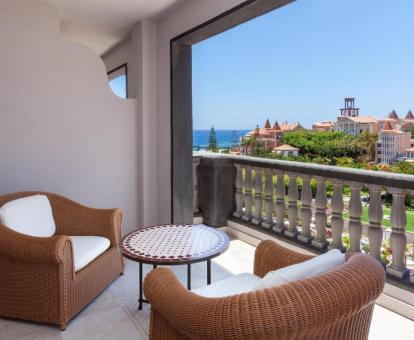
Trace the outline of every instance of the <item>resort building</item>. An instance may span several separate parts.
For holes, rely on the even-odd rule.
[[[411,156],[411,154],[408,150],[412,148],[411,133],[396,129],[393,128],[390,122],[387,122],[386,126],[379,132],[379,136],[377,146],[376,157],[377,163],[382,164],[391,164],[406,157],[407,153]]]
[[[291,156],[298,156],[299,154],[299,149],[295,147],[290,146],[290,145],[285,144],[283,145],[282,145],[273,149],[273,150],[276,154],[281,155],[286,157]]]
[[[395,110],[394,110],[390,113],[389,113],[387,118],[381,119],[377,122],[379,122],[379,130],[382,130],[386,125],[388,121],[394,129],[398,129],[407,132],[413,130],[414,126],[414,116],[410,109],[404,118],[399,118],[399,117]]]
[[[337,119],[336,127],[336,131],[339,131],[356,136],[364,131],[368,131],[371,133],[378,133],[378,121],[374,117],[370,116],[359,116],[359,110],[361,109],[355,107],[355,98],[345,98],[345,103],[344,108],[340,109],[340,115]]]
[[[262,129],[258,126],[253,130],[249,132],[243,137],[241,139],[240,145],[241,145],[239,150],[241,154],[249,154],[253,145],[251,141],[253,139],[257,146],[262,146],[274,150],[282,145],[282,139],[283,133],[293,131],[304,130],[303,126],[301,126],[299,122],[297,123],[290,124],[286,122],[280,126],[277,120],[272,127],[270,123],[269,119],[267,119]]]
[[[356,136],[365,131],[372,133],[378,133],[378,121],[374,117],[370,116],[339,116],[337,119],[336,130],[339,131]]]
[[[317,122],[312,125],[312,131],[321,132],[331,131],[335,130],[335,123],[331,121],[323,121],[321,122]]]

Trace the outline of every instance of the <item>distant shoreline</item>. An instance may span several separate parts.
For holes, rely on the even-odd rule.
[[[226,148],[232,146],[235,142],[239,143],[241,137],[246,136],[244,135],[251,130],[245,129],[241,130],[223,129],[215,129],[217,141],[219,148]],[[193,131],[193,149],[198,149],[202,150],[208,148],[209,141],[210,129],[198,129]],[[235,139],[235,141],[232,140]]]

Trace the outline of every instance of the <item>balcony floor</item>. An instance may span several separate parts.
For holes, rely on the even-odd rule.
[[[0,318],[0,339],[40,339],[44,340],[57,339],[148,339],[149,308],[147,304],[142,311],[137,312],[138,265],[130,261],[126,261],[125,275],[119,278],[93,302],[74,319],[69,324],[66,331],[62,332],[55,327],[17,321],[13,321]],[[213,261],[212,276],[213,282],[233,274],[244,272],[251,272],[253,268],[253,258],[255,248],[239,240],[233,240],[228,251]],[[386,339],[412,339],[414,332],[414,322],[377,305],[376,304],[369,338],[377,340]],[[205,285],[206,275],[206,263],[194,264],[192,269],[193,279],[192,283],[194,288]],[[184,283],[186,278],[186,265],[172,268]],[[152,269],[151,265],[143,267],[146,272]]]

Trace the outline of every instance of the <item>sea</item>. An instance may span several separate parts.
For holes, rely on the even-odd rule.
[[[250,130],[223,130],[215,129],[216,136],[219,148],[225,148],[231,146],[232,142],[233,135],[233,131],[235,131],[237,137],[237,141],[239,141],[241,136],[242,138],[246,133],[250,131]],[[203,149],[207,149],[209,143],[209,139],[210,129],[206,130],[193,130],[193,150]]]

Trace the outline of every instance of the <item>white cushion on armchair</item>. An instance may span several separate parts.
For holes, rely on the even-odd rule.
[[[51,205],[46,195],[34,195],[17,199],[4,204],[0,209],[0,221],[9,228],[17,232],[31,236],[40,237],[50,237],[54,235],[56,231],[56,227],[53,217]]]
[[[337,249],[334,249],[306,261],[292,265],[267,273],[259,283],[253,289],[257,290],[275,287],[293,281],[300,280],[324,274],[335,269],[345,263],[345,255]]]
[[[205,297],[213,298],[224,297],[274,287],[293,281],[320,275],[333,270],[345,263],[345,255],[336,249],[306,261],[279,269],[268,273],[262,278],[252,274],[246,273],[235,275],[214,283],[210,285],[192,290],[192,292]]]
[[[192,290],[192,292],[205,297],[214,298],[229,296],[248,292],[252,291],[257,284],[261,281],[260,277],[253,274],[247,273],[243,273],[241,274],[235,275],[213,283],[209,285]]]
[[[103,253],[110,247],[110,240],[104,237],[94,236],[71,236],[73,249],[74,258],[74,262],[75,272],[78,272],[94,260]]]

